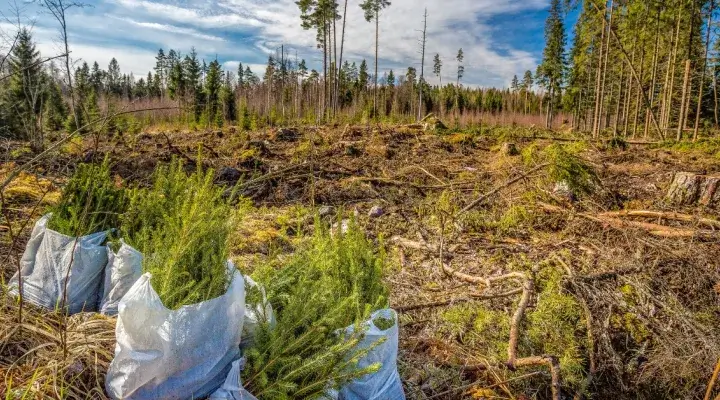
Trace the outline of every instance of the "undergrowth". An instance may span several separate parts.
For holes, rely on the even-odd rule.
[[[343,334],[345,327],[367,320],[372,312],[387,307],[387,290],[382,281],[385,257],[383,251],[376,252],[374,246],[354,223],[350,223],[348,232],[332,234],[316,219],[316,230],[311,242],[279,266],[267,264],[255,271],[254,276],[267,290],[268,299],[276,314],[276,322],[262,321],[256,329],[253,344],[246,352],[248,362],[243,374],[243,381],[247,389],[260,399],[298,399],[315,398],[358,377],[377,370],[377,363],[367,369],[359,369],[357,363],[370,350],[356,348],[362,337],[362,329],[353,335]],[[248,303],[258,302],[259,298],[250,292]]]
[[[77,169],[64,188],[57,204],[48,210],[53,214],[48,224],[48,228],[69,236],[81,236],[101,231],[106,231],[118,227],[121,214],[125,211],[127,200],[125,189],[111,179],[109,166],[107,160],[100,165],[86,164],[80,164]]]
[[[570,190],[576,194],[589,194],[593,192],[599,184],[599,180],[593,168],[579,156],[585,149],[585,144],[580,142],[569,144],[570,145],[552,144],[542,149],[536,144],[528,145],[522,152],[522,157],[525,164],[530,165],[542,163],[544,162],[549,164],[547,174],[547,178],[555,183],[565,183]]]

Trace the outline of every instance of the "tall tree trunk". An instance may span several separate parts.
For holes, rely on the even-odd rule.
[[[601,84],[603,65],[603,56],[605,44],[605,35],[607,19],[607,6],[603,17],[603,22],[600,41],[600,50],[598,54],[598,66],[596,72],[595,97],[595,105],[593,117],[593,125],[592,134],[593,138],[597,138],[599,131],[599,118],[601,111],[601,103],[600,98]]]
[[[374,112],[373,114],[375,119],[377,119],[377,110],[378,88],[378,59],[379,37],[379,9],[376,9],[375,22],[376,20],[376,32],[375,37],[376,41],[375,46],[375,65],[374,88]]]
[[[613,137],[617,137],[620,117],[620,105],[623,97],[622,86],[625,70],[624,72],[625,64],[623,63],[621,67],[621,71],[617,86],[618,87],[618,91],[615,111],[613,131]]]
[[[600,112],[598,116],[599,121],[598,126],[601,126],[600,120],[602,117],[602,112],[604,108],[606,80],[607,76],[607,66],[609,57],[610,49],[610,40],[611,36],[612,26],[614,12],[614,0],[610,0],[609,7],[609,11],[610,15],[607,29],[608,33],[606,39],[606,48],[604,56],[602,78],[600,89],[600,95],[599,99],[600,103]],[[604,125],[607,127],[607,118]],[[597,133],[599,134],[599,130]]]
[[[655,100],[658,67],[659,61],[659,50],[660,28],[660,23],[661,9],[659,6],[656,18],[657,23],[655,37],[655,44],[653,48],[653,55],[651,79],[650,94],[650,101],[646,109],[645,117],[644,138],[647,139],[649,135],[649,121],[651,116],[653,104]]]
[[[689,19],[691,27],[688,39],[687,57],[686,57],[684,77],[683,81],[681,102],[677,133],[677,139],[679,142],[682,138],[686,123],[687,114],[689,113],[689,109],[691,93],[691,83],[690,73],[691,65],[692,47],[694,32],[695,3],[693,0]]]
[[[348,0],[345,0],[344,6],[343,17],[342,31],[341,38],[340,55],[338,67],[339,72],[342,68],[343,60],[343,56],[345,36],[346,21],[347,11]],[[340,81],[338,78],[337,85],[336,89],[339,97]]]
[[[675,37],[673,46],[672,47],[672,61],[668,71],[670,74],[670,81],[667,87],[667,92],[665,104],[665,111],[664,115],[665,119],[664,125],[665,129],[670,128],[671,115],[674,93],[673,91],[676,72],[677,58],[679,43],[679,39],[681,20],[681,15],[684,8],[684,1],[680,13],[677,14],[677,20]]]
[[[699,125],[703,96],[703,90],[705,86],[705,80],[710,42],[710,35],[712,28],[712,23],[714,7],[714,0],[710,0],[710,3],[708,13],[708,17],[705,48],[700,83],[694,126],[693,135],[693,140],[697,142],[699,129]]]

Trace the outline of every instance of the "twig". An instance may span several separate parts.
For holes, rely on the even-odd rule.
[[[28,70],[42,64],[46,62],[60,58],[66,57],[68,55],[66,54],[62,54],[57,56],[47,58],[36,62],[21,69],[12,72],[5,76],[1,77],[0,78],[0,82],[13,76],[13,75],[23,71]]]
[[[719,358],[717,363],[710,381],[709,381],[707,389],[704,398],[704,400],[709,400],[716,382],[720,373],[720,358]]]
[[[496,194],[503,189],[513,185],[514,184],[527,177],[533,173],[548,167],[551,163],[544,163],[535,167],[529,171],[518,176],[512,179],[484,194],[466,206],[455,215],[455,217],[461,215],[474,208],[482,203],[490,197]]]

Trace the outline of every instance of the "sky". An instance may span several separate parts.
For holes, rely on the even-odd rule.
[[[292,58],[305,59],[309,68],[322,69],[322,52],[315,47],[315,32],[303,30],[300,25],[300,13],[294,0],[84,0],[86,7],[69,9],[67,13],[71,55],[75,63],[97,61],[105,70],[113,56],[117,59],[123,73],[132,73],[137,77],[146,76],[155,64],[155,56],[161,47],[167,53],[170,48],[185,54],[194,46],[199,55],[209,61],[217,58],[227,70],[236,71],[238,63],[249,65],[256,74],[262,75],[268,57],[283,45]],[[456,54],[461,47],[465,55],[463,84],[490,87],[508,87],[514,74],[521,77],[526,70],[534,71],[542,56],[544,23],[550,0],[392,0],[392,4],[380,14],[379,76],[393,68],[396,75],[404,74],[408,66],[420,67],[420,40],[424,7],[428,10],[427,44],[425,66],[426,79],[433,84],[439,80],[432,74],[432,56],[439,54],[443,62],[441,78],[445,82],[455,81],[457,68]],[[44,58],[61,53],[57,22],[30,0],[2,0],[0,10],[7,19],[15,20],[14,3],[22,10],[22,23],[32,24],[34,37]],[[366,22],[358,0],[348,0],[345,59],[359,63],[365,58],[372,72],[374,66],[375,24]],[[0,22],[0,29],[10,33],[14,27],[7,22]]]

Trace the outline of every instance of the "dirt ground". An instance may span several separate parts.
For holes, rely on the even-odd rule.
[[[406,127],[334,127],[279,129],[248,133],[229,128],[217,131],[159,132],[71,142],[15,180],[4,193],[6,205],[0,225],[2,244],[0,269],[5,283],[14,272],[12,258],[22,253],[32,223],[54,199],[75,164],[109,157],[118,181],[147,182],[156,165],[176,157],[186,160],[189,169],[198,164],[215,168],[218,184],[236,187],[252,204],[239,227],[233,254],[236,264],[249,273],[255,263],[290,252],[310,229],[316,213],[330,222],[355,215],[369,235],[387,248],[392,306],[400,312],[401,334],[399,365],[408,399],[552,398],[554,389],[564,398],[593,394],[593,398],[701,398],[720,353],[719,333],[711,327],[720,320],[720,231],[717,208],[672,205],[664,198],[676,172],[720,173],[720,153],[705,149],[678,150],[655,145],[614,146],[593,142],[560,142],[549,139],[532,139],[530,131],[434,133]],[[585,194],[566,188],[536,154],[555,144],[573,147],[573,156],[596,175]],[[33,157],[22,143],[8,143],[0,177]],[[9,368],[9,356],[0,350],[0,371]],[[618,215],[609,213],[622,210],[647,211],[652,214]],[[558,360],[559,385],[555,389],[553,360]],[[507,359],[514,347],[518,362]]]

